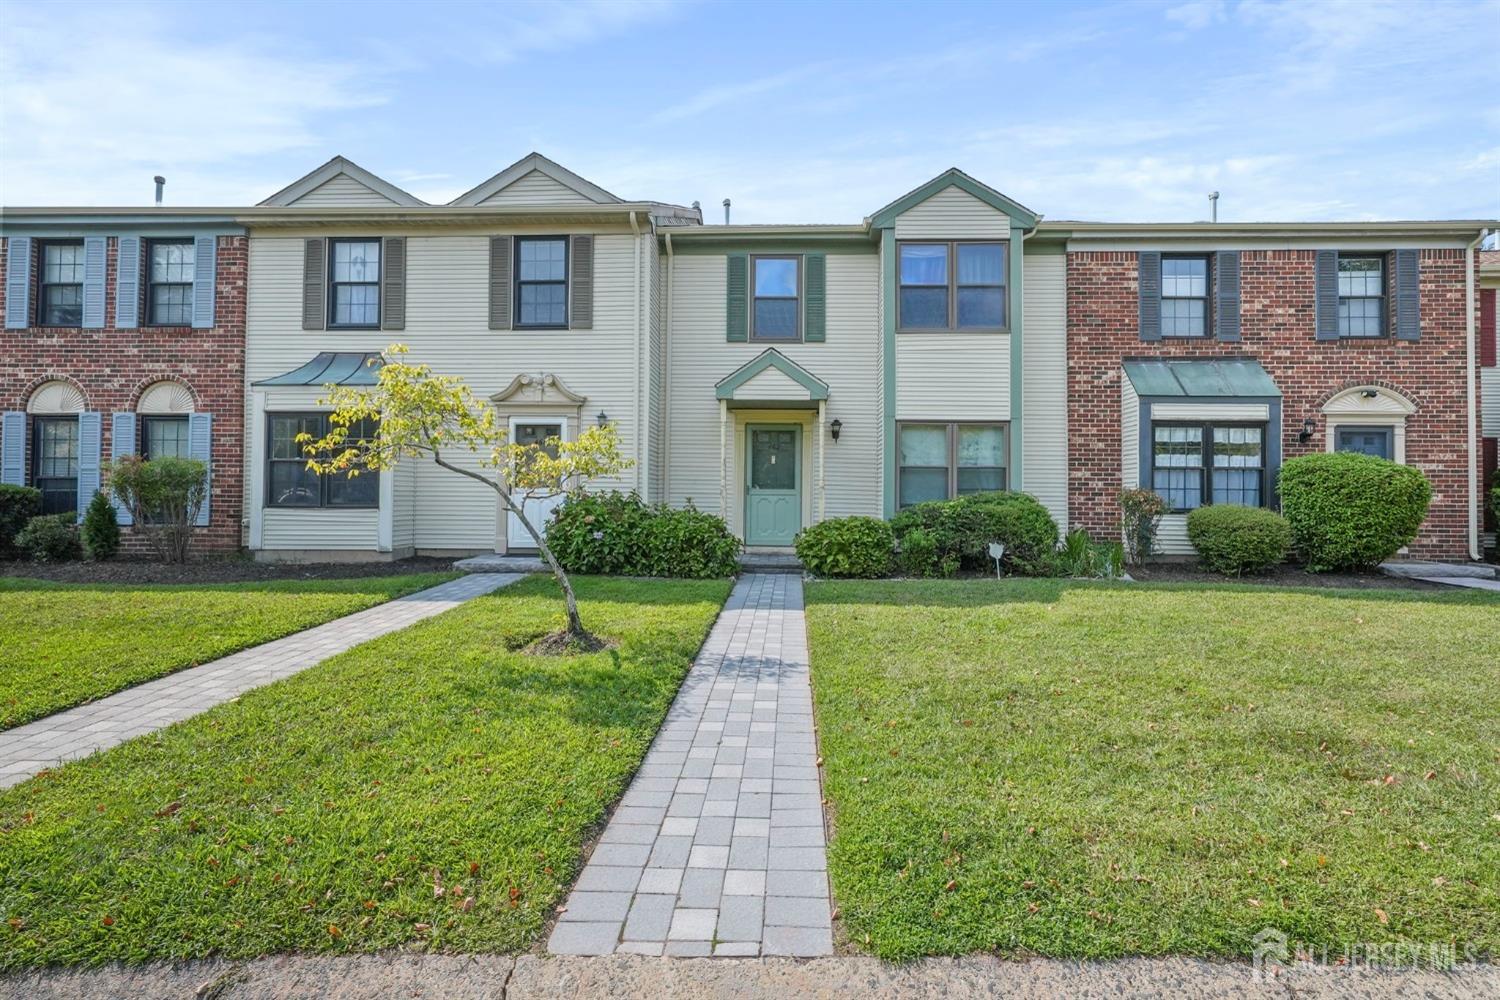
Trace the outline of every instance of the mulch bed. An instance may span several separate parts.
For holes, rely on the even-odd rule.
[[[1272,586],[1371,589],[1432,590],[1453,589],[1423,581],[1386,576],[1380,573],[1311,573],[1296,565],[1286,564],[1265,573],[1236,579],[1207,571],[1191,562],[1175,563],[1162,562],[1127,567],[1128,574],[1137,581],[1175,583],[1215,583],[1234,582]]]
[[[75,562],[51,564],[25,561],[0,561],[0,576],[23,577],[70,583],[169,584],[224,583],[283,580],[338,579],[376,577],[452,570],[453,558],[411,558],[398,561],[309,564],[261,563],[242,557],[200,558],[183,564],[169,564],[151,561],[119,560],[104,562]]]

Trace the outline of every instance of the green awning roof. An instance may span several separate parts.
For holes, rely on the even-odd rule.
[[[1269,373],[1256,361],[1245,359],[1232,360],[1125,361],[1123,367],[1138,395],[1162,397],[1280,397],[1281,393]]]
[[[320,386],[332,384],[339,385],[370,386],[378,383],[376,368],[384,362],[380,352],[322,352],[301,366],[278,376],[258,381],[252,384],[263,386]]]

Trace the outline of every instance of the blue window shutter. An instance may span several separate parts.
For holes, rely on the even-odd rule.
[[[129,455],[137,454],[136,437],[136,415],[131,412],[116,412],[112,414],[111,459],[116,461]],[[122,525],[133,525],[133,512],[112,494],[111,501],[115,510],[118,523]]]
[[[107,253],[106,237],[85,237],[84,242],[84,270],[82,290],[82,327],[88,329],[101,329],[105,324],[105,277]]]
[[[191,413],[189,417],[189,438],[188,442],[189,458],[203,462],[207,468],[205,493],[203,503],[194,522],[195,526],[207,526],[209,523],[212,486],[212,426],[211,413]]]
[[[81,522],[88,507],[101,485],[102,414],[96,412],[79,413],[77,497],[77,518]]]
[[[1161,252],[1143,252],[1138,253],[1139,325],[1139,340],[1144,341],[1161,341]]]
[[[120,329],[130,329],[138,327],[141,313],[140,301],[141,297],[142,242],[139,236],[121,236],[118,241],[117,256],[115,310],[115,328]]]
[[[212,328],[215,324],[214,319],[216,286],[216,236],[200,236],[195,239],[194,279],[193,286],[193,314],[192,327],[201,329]]]
[[[1215,256],[1215,329],[1218,341],[1237,342],[1241,340],[1240,308],[1241,304],[1240,283],[1240,253],[1236,251],[1218,251]]]
[[[28,328],[31,314],[30,297],[32,284],[31,277],[31,259],[33,242],[30,237],[13,236],[8,239],[7,258],[5,325],[7,329],[23,329]]]
[[[1412,248],[1394,251],[1394,281],[1392,285],[1395,299],[1395,338],[1402,340],[1415,341],[1420,339],[1420,312],[1419,251]]]
[[[826,338],[826,255],[821,253],[810,253],[805,256],[804,297],[804,341],[809,342],[824,342]]]
[[[12,485],[25,485],[25,460],[26,414],[22,411],[9,411],[0,416],[0,483]]]
[[[1338,275],[1338,252],[1333,250],[1320,250],[1316,252],[1315,275],[1316,300],[1315,317],[1315,340],[1339,340],[1339,298]]]
[[[748,340],[748,301],[749,263],[747,254],[729,254],[727,258],[726,289],[726,342],[744,342]]]

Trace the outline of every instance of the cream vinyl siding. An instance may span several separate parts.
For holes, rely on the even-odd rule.
[[[591,199],[541,172],[533,170],[483,200],[480,204],[489,205],[532,205],[595,204]]]
[[[392,547],[399,553],[415,546],[416,512],[416,490],[417,466],[413,463],[403,463],[386,473],[393,478],[393,490]]]
[[[896,334],[896,416],[898,420],[965,420],[1008,421],[1010,417],[1010,335],[947,332]]]
[[[1121,478],[1122,490],[1136,489],[1141,485],[1139,479],[1139,398],[1129,378],[1121,372]]]
[[[898,216],[895,222],[895,237],[898,241],[918,239],[1009,239],[1011,227],[1010,217],[957,187],[950,186]]]
[[[1068,402],[1066,334],[1066,258],[1064,254],[1030,255],[1024,259],[1023,385],[1022,389],[1024,489],[1045,505],[1064,532],[1069,524],[1068,491]]]
[[[882,512],[881,443],[877,389],[881,337],[878,313],[878,255],[827,255],[827,342],[776,344],[779,351],[828,384],[827,420],[843,420],[841,439],[836,445],[824,429],[826,464],[826,513],[829,518],[855,514],[879,516]],[[714,384],[763,352],[768,343],[726,343],[725,257],[718,255],[677,255],[672,283],[670,393],[670,503],[678,507],[690,500],[700,509],[719,514],[720,419]],[[725,514],[733,530],[739,534],[743,507],[743,441],[746,423],[797,423],[802,424],[804,525],[816,518],[817,410],[731,409],[729,510]],[[798,386],[798,397],[806,399],[806,390]]]
[[[390,199],[345,174],[338,174],[289,204],[302,207],[385,206],[397,204]]]
[[[1482,408],[1481,428],[1483,436],[1500,437],[1500,367],[1486,367],[1480,369],[1480,401]]]
[[[323,508],[307,510],[279,507],[265,509],[263,522],[262,549],[274,550],[376,551],[377,546],[378,511],[374,509],[340,510]]]

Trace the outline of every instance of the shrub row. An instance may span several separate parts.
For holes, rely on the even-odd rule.
[[[740,541],[732,535],[722,519],[689,506],[682,509],[644,503],[635,493],[603,492],[577,492],[569,495],[545,526],[546,542],[566,571],[576,573],[695,578],[702,579],[732,576],[739,570]]]

